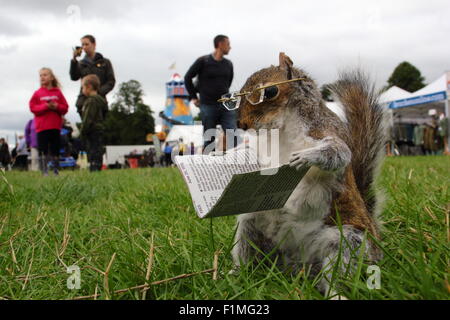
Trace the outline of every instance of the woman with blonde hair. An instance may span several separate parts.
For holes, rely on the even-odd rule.
[[[47,165],[49,161],[53,161],[52,165],[55,175],[58,175],[59,163],[60,139],[60,132],[63,122],[63,115],[67,113],[68,109],[68,105],[66,100],[60,89],[60,83],[50,68],[42,68],[39,72],[41,87],[35,92],[30,100],[30,110],[35,116],[35,126],[37,134],[39,157],[39,166],[44,176],[48,176],[48,169]]]

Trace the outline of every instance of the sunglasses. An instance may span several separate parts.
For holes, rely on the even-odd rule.
[[[221,98],[216,102],[221,102],[226,109],[230,111],[238,109],[240,105],[243,96],[251,105],[257,105],[265,101],[269,101],[274,99],[278,96],[279,92],[278,85],[293,82],[305,80],[305,78],[297,78],[294,79],[273,83],[269,85],[263,86],[258,87],[251,91],[237,92],[228,93],[221,96]]]

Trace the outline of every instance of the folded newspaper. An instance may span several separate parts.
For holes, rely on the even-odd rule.
[[[283,207],[293,191],[306,173],[309,167],[298,170],[288,165],[284,165],[278,168],[262,169],[258,164],[256,155],[245,148],[244,150],[233,151],[222,156],[202,155],[175,156],[175,162],[181,172],[190,192],[197,215],[201,218],[215,217],[240,214],[278,209]]]

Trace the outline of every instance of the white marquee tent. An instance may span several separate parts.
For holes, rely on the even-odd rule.
[[[412,93],[409,92],[396,86],[393,86],[381,94],[379,98],[380,103],[384,105],[388,108],[390,103],[397,100],[406,99],[412,96]],[[341,120],[346,121],[346,118],[342,106],[337,102],[326,102],[326,106],[331,110],[338,115]]]
[[[116,163],[117,162],[123,165],[125,164],[125,155],[127,155],[131,153],[131,152],[142,153],[146,150],[149,150],[150,146],[151,145],[130,145],[126,146],[106,146],[106,154],[105,152],[106,159],[104,159],[104,163],[108,165],[112,165]]]
[[[203,146],[203,125],[174,125],[170,131],[166,139],[167,142],[178,142],[181,137],[184,143],[188,145],[193,142],[196,147]]]
[[[326,102],[326,106],[338,116],[341,120],[345,122],[347,121],[346,118],[343,108],[341,104],[337,102]]]
[[[402,93],[399,90],[392,88],[384,93],[381,98],[385,99],[380,101],[386,104],[396,115],[401,117],[406,120],[417,119],[425,119],[429,118],[429,110],[434,109],[438,112],[444,112],[447,117],[450,117],[449,106],[450,78],[450,72],[445,72],[442,76],[425,87],[413,93]]]
[[[410,98],[409,97],[413,94],[409,92],[396,86],[393,86],[381,94],[379,98],[380,103],[384,104],[388,104],[393,101]]]
[[[450,71],[447,71],[434,81],[423,88],[412,93],[406,92],[399,88],[393,87],[381,95],[380,102],[390,109],[391,118],[391,125],[398,123],[404,123],[409,124],[413,123],[420,124],[426,123],[430,121],[430,115],[435,114],[440,115],[442,112],[448,119],[450,116],[449,104],[450,88]],[[450,127],[449,132],[450,135]]]

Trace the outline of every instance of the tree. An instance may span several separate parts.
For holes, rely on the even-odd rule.
[[[322,99],[328,102],[329,102],[333,101],[332,94],[331,90],[330,89],[331,84],[325,84],[321,86],[320,90],[322,97]]]
[[[118,106],[112,105],[111,109],[108,113],[106,117],[104,125],[105,129],[104,135],[105,139],[105,143],[108,145],[121,145],[121,128],[123,128],[125,124],[126,115],[122,111],[118,109]]]
[[[131,80],[120,84],[118,93],[115,95],[116,100],[111,105],[111,110],[109,111],[105,121],[105,140],[107,145],[131,145],[146,144],[146,137],[148,133],[154,133],[155,123],[150,107],[143,102],[143,90],[141,84],[135,80]]]
[[[388,88],[395,86],[399,87],[410,92],[416,91],[426,86],[424,82],[424,78],[419,70],[414,66],[407,61],[401,63],[397,66],[392,74],[388,80]]]
[[[202,121],[202,113],[201,111],[197,114],[198,115],[194,117],[193,120],[194,121]]]
[[[127,82],[121,83],[119,87],[119,91],[116,95],[116,101],[113,105],[117,106],[119,109],[123,110],[128,113],[132,113],[139,104],[143,104],[143,100],[142,98],[144,94],[141,85],[138,81],[134,80],[130,80]]]

